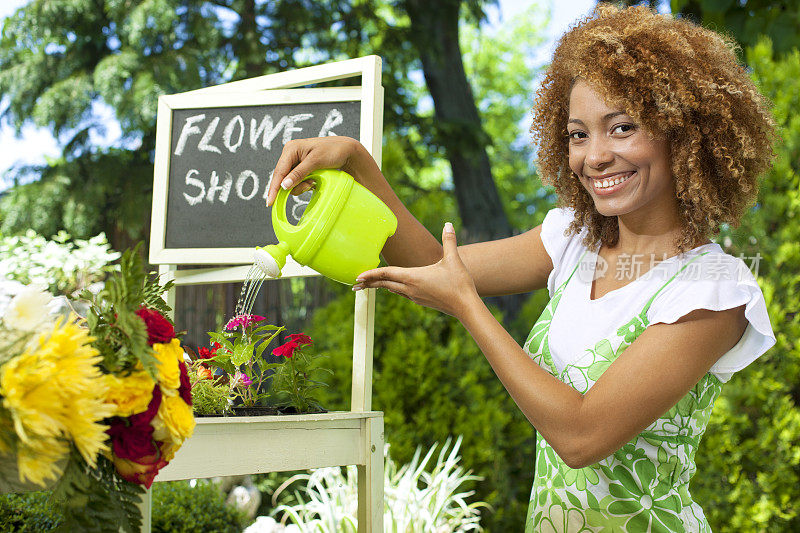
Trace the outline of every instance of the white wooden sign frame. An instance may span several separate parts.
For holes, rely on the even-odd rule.
[[[309,415],[209,418],[198,419],[194,434],[155,479],[161,481],[303,469],[331,466],[358,465],[358,532],[378,533],[383,531],[383,454],[384,450],[383,413],[371,410],[375,289],[365,289],[355,294],[351,411]],[[234,93],[237,106],[271,103],[361,101],[359,139],[380,166],[383,117],[383,89],[380,82],[382,60],[376,55],[268,75],[159,98],[150,254],[150,263],[158,264],[162,283],[171,278],[178,286],[243,281],[252,262],[253,247],[235,250],[203,249],[168,250],[164,246],[168,168],[171,146],[171,109],[190,107],[226,107],[224,96]],[[302,86],[358,76],[362,79],[360,86],[314,89],[296,89]],[[288,260],[281,277],[319,275],[311,269]],[[218,262],[221,254],[227,264],[244,263],[240,266],[176,270],[179,264],[212,264]],[[149,490],[142,506],[144,521],[142,530],[149,533],[151,503]],[[175,288],[166,295],[168,305],[175,309]]]

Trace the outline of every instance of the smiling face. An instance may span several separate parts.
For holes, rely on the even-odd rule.
[[[608,105],[586,82],[578,80],[570,92],[568,130],[569,139],[569,166],[591,196],[599,213],[605,216],[618,216],[636,213],[650,217],[657,215],[672,217],[676,212],[677,202],[674,182],[670,166],[669,145],[665,139],[653,138],[623,110]]]

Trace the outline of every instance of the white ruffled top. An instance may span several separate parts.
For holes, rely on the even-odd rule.
[[[592,279],[604,266],[601,258],[582,244],[583,233],[569,237],[563,235],[573,218],[572,210],[557,208],[547,214],[542,225],[541,239],[555,266],[547,281],[550,295],[566,280],[580,259],[581,264],[564,291],[550,326],[550,350],[555,366],[560,372],[599,340],[613,337],[620,326],[628,322],[667,281],[692,259],[705,252],[710,252],[695,260],[664,288],[653,301],[647,313],[650,324],[673,323],[693,310],[704,309],[719,311],[744,305],[748,325],[740,341],[711,367],[710,372],[726,383],[734,373],[746,367],[776,343],[763,295],[750,268],[756,266],[756,262],[750,259],[750,267],[743,259],[726,254],[718,244],[710,243],[658,262],[650,269],[649,260],[631,258],[624,272],[605,274],[629,276],[630,283],[595,300],[590,299]],[[636,277],[636,263],[641,269],[645,274]]]

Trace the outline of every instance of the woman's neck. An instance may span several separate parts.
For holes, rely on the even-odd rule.
[[[619,237],[617,243],[613,248],[614,253],[623,253],[632,255],[639,254],[671,257],[680,253],[675,243],[680,239],[683,227],[677,212],[677,206],[670,208],[666,205],[664,209],[651,209],[646,212],[644,210],[617,216]],[[702,238],[693,244],[693,248],[709,242],[706,238]]]

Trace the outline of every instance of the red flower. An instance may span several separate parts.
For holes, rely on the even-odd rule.
[[[288,335],[289,339],[300,344],[312,344],[312,339],[308,336],[302,333],[297,334],[292,334]]]
[[[192,405],[191,390],[191,385],[190,380],[188,374],[188,370],[184,362],[179,362],[180,376],[180,383],[179,387],[178,392],[181,398],[190,406]]]
[[[117,418],[111,425],[107,432],[111,438],[113,454],[117,457],[124,459],[129,459],[137,462],[143,458],[150,456],[158,452],[158,448],[152,438],[153,428],[149,424],[145,425],[131,425],[127,419],[121,418]]]
[[[115,457],[113,459],[114,464],[121,477],[127,481],[142,485],[149,489],[160,469],[169,464],[164,458],[159,448],[155,453],[149,456],[144,457],[137,461]]]
[[[299,343],[295,341],[290,341],[274,349],[271,353],[275,356],[281,356],[289,358],[293,356],[295,352],[299,349]]]
[[[162,315],[156,310],[142,307],[135,313],[144,321],[146,325],[148,336],[148,344],[152,346],[155,343],[167,343],[172,340],[175,336],[174,326]]]
[[[213,377],[212,371],[208,368],[204,367],[200,367],[197,372],[198,378],[198,382],[199,380],[208,379],[212,379]]]
[[[213,342],[210,351],[207,347],[202,347],[198,349],[198,357],[201,359],[208,359],[212,358],[218,354],[216,353],[221,346],[218,342]]]

